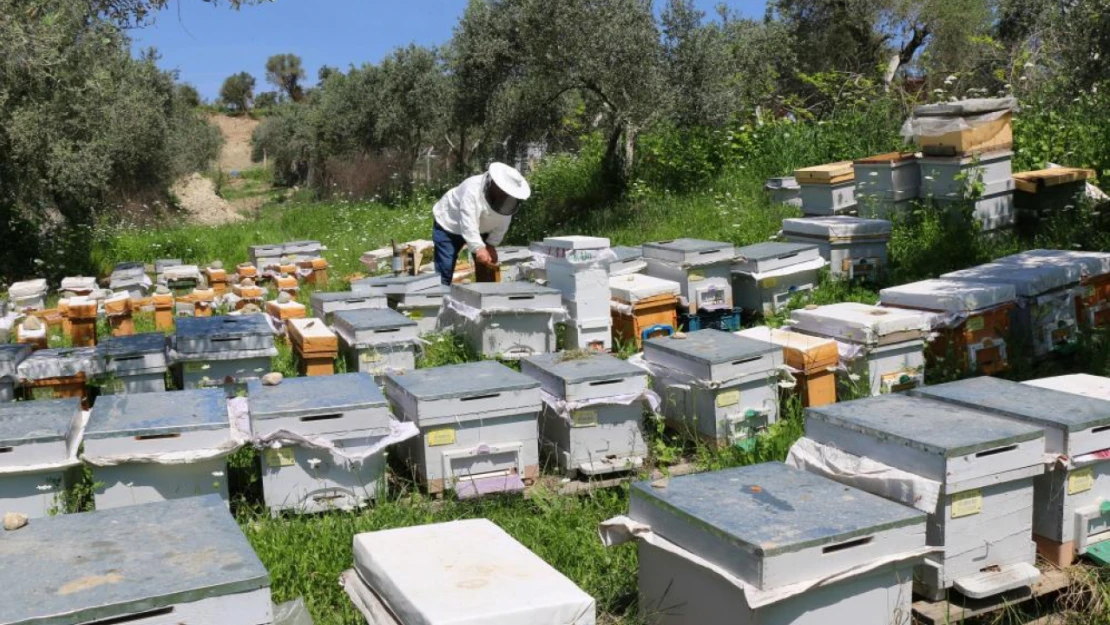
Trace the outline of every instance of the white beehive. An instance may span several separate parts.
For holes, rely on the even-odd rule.
[[[609,282],[612,299],[631,304],[655,297],[666,296],[678,297],[681,293],[681,285],[677,282],[637,273],[630,273],[611,277]]]
[[[1110,400],[1110,395],[1096,398],[988,377],[980,377],[921,389],[914,394],[975,409],[1044,429],[1047,454],[1068,458],[1065,468],[1053,463],[1047,472],[1034,479],[1033,530],[1043,556],[1058,565],[1070,565],[1074,556],[1085,553],[1089,544],[1110,538],[1110,513],[1101,511],[1101,503],[1110,499],[1110,457],[1102,458],[1110,447]]]
[[[166,267],[158,272],[157,278],[159,283],[167,286],[172,289],[203,289],[206,285],[204,277],[199,267],[195,265],[186,265],[178,264],[172,266]]]
[[[1078,331],[1075,297],[1081,277],[1081,267],[1069,262],[1052,263],[1033,257],[1018,254],[1000,259],[994,262],[942,275],[941,279],[1009,284],[1015,288],[1018,305],[1013,311],[1013,332],[1032,344],[1034,356],[1043,356],[1076,340]]]
[[[973,216],[981,225],[984,232],[1013,226],[1015,219],[1014,194],[1015,182],[1012,176],[1011,161],[1012,151],[995,151],[974,156],[957,156],[953,157],[927,156],[919,159],[921,175],[920,197],[931,199],[940,205],[961,204],[969,200],[973,202]]]
[[[845,216],[783,219],[783,234],[786,241],[798,243],[812,243],[817,245],[821,255],[829,263],[831,276],[838,278],[876,281],[887,270],[888,248],[892,227],[891,221]]]
[[[474,519],[357,534],[353,539],[354,569],[344,573],[342,583],[357,608],[375,625],[521,625],[528,624],[595,625],[596,602],[569,580],[487,519]]]
[[[352,291],[361,292],[366,292],[367,289],[373,292],[378,292],[390,296],[397,296],[424,290],[440,285],[442,281],[437,273],[423,273],[416,275],[386,276],[369,278],[359,282],[359,289],[356,290],[354,283],[352,283]]]
[[[380,309],[389,307],[385,294],[373,293],[357,293],[353,292],[314,292],[310,298],[310,303],[314,316],[329,324],[332,322],[332,314],[338,311],[345,310]]]
[[[778,367],[782,358],[782,349],[773,344],[737,336],[726,332],[710,329],[644,341],[644,359],[653,369],[655,389],[661,397],[663,414],[674,428],[690,432],[717,445],[750,445],[755,436],[778,419]]]
[[[734,246],[727,243],[690,239],[678,239],[644,244],[643,253],[647,266],[645,273],[650,276],[679,282],[688,312],[716,311],[733,309],[731,277],[731,264],[735,254]]]
[[[1032,534],[1033,480],[1042,473],[1045,436],[1042,429],[948,403],[896,394],[811,408],[806,412],[806,436],[813,441],[893,468],[935,485],[938,494],[935,510],[929,512],[928,544],[944,550],[929,555],[915,576],[916,590],[935,600],[953,585],[968,597],[981,598],[1030,584],[1038,578]],[[883,495],[883,480],[865,480],[856,485]],[[847,473],[830,477],[849,480]]]
[[[415,321],[421,334],[431,333],[436,330],[439,316],[445,299],[450,293],[450,287],[439,284],[422,290],[398,295],[389,295],[389,305],[395,310]]]
[[[579,236],[547,237],[542,244],[547,252],[545,263],[547,285],[561,292],[571,318],[568,325],[580,328],[595,328],[601,325],[606,332],[609,327],[609,294],[607,261],[610,255],[610,240],[606,238]],[[587,344],[567,341],[573,347],[587,347]]]
[[[857,375],[872,395],[904,391],[924,384],[925,357],[924,346],[931,327],[930,315],[918,311],[889,308],[848,302],[792,311],[791,330],[814,336],[830,338],[845,346],[841,351],[841,360],[849,375]]]
[[[56,506],[55,498],[61,495],[65,485],[65,467],[75,459],[80,442],[81,406],[79,398],[0,404],[0,515],[10,512],[24,514],[31,518],[48,517]]]
[[[857,205],[855,183],[852,179],[846,182],[834,184],[799,183],[803,214],[807,216],[828,216],[846,214],[856,209]]]
[[[200,453],[229,445],[232,437],[226,397],[218,388],[129,395],[103,395],[95,402],[85,431],[83,457],[93,466],[95,504],[98,510],[207,494],[217,494],[226,501],[228,497],[226,476],[227,462],[224,456],[175,464],[143,462],[141,458],[153,455]],[[120,459],[118,463],[105,463],[100,459]]]
[[[562,354],[546,354],[525,359],[520,363],[523,373],[540,381],[545,399],[544,410],[540,420],[540,433],[545,453],[566,473],[591,476],[627,470],[640,467],[648,453],[641,426],[644,411],[641,399],[648,387],[647,372],[613,356],[601,354],[568,358]]]
[[[391,417],[386,400],[369,374],[353,373],[342,375],[286,379],[276,386],[266,386],[257,381],[249,384],[248,391],[253,434],[256,439],[276,438],[280,446],[269,445],[261,454],[263,489],[266,504],[274,515],[283,510],[312,513],[333,509],[353,510],[376,497],[385,475],[385,451],[368,456],[361,462],[345,461],[322,448],[298,444],[292,437],[284,437],[279,433],[288,432],[302,437],[321,438],[353,457],[376,445],[391,434]]]
[[[388,375],[385,379],[385,392],[396,416],[417,425],[422,435],[405,445],[413,469],[432,494],[454,489],[460,496],[473,496],[490,492],[523,490],[525,480],[534,480],[539,473],[538,416],[541,409],[540,383],[492,360]]]
[[[126,292],[133,298],[145,298],[153,284],[145,272],[145,265],[140,262],[124,262],[116,265],[110,275],[109,282],[109,288],[113,291],[121,291]]]
[[[1079,324],[1087,328],[1097,329],[1107,326],[1107,311],[1110,307],[1109,290],[1105,287],[1110,279],[1110,253],[1093,251],[1036,249],[1000,259],[1000,262],[1037,262],[1048,265],[1057,265],[1069,267],[1079,272],[1079,284],[1076,288],[1076,297],[1080,304],[1077,311]]]
[[[16,344],[0,344],[0,403],[14,401],[14,391],[19,379],[18,366],[31,354],[32,348],[30,344]]]
[[[67,277],[62,279],[60,287],[63,297],[68,297],[79,296],[86,297],[99,288],[95,277],[78,277]]]
[[[167,337],[161,333],[145,333],[131,336],[108,338],[98,346],[104,361],[105,384],[101,387],[102,391],[113,394],[129,394],[166,391],[165,376],[168,370],[167,349]]]
[[[419,337],[419,330],[416,322],[389,308],[379,309],[345,310],[334,313],[332,326],[340,340],[340,346],[352,371],[369,373],[380,379],[385,373],[405,371],[415,368],[415,344]]]
[[[515,359],[536,354],[554,352],[556,348],[554,322],[557,312],[562,310],[562,298],[558,290],[526,282],[453,284],[450,299],[446,305],[461,317],[462,334],[473,348],[482,356]]]
[[[269,576],[237,524],[219,498],[210,496],[41,519],[0,541],[0,557],[6,562],[18,562],[22,565],[0,567],[0,582],[9,598],[0,604],[0,623],[7,625],[42,624],[65,625],[92,625],[108,623],[135,625],[197,624],[246,625],[270,625],[273,621]]]
[[[45,299],[49,289],[45,279],[37,279],[13,283],[9,288],[8,295],[11,308],[16,311],[39,310],[44,309],[46,304]]]
[[[619,246],[611,248],[613,256],[608,263],[608,271],[610,276],[617,276],[640,273],[646,269],[646,261],[644,261],[642,248],[638,247],[632,247]]]
[[[798,208],[802,208],[801,187],[794,176],[791,176],[769,178],[765,183],[764,188],[771,202],[792,206]]]
[[[895,214],[903,214],[908,211],[912,203],[919,196],[920,178],[920,170],[914,152],[893,152],[856,160],[853,165],[855,180],[855,197],[860,217],[888,219]]]
[[[239,316],[185,317],[176,319],[176,330],[172,342],[175,377],[179,389],[223,388],[231,395],[245,389],[245,384],[251,380],[258,379],[272,370],[272,358],[278,354],[274,344],[273,332],[264,314],[252,314]]]
[[[779,463],[768,463],[727,470],[672,478],[662,485],[642,481],[632,486],[629,518],[648,527],[657,540],[639,542],[639,603],[646,622],[655,625],[825,625],[837,624],[884,625],[907,622],[910,613],[912,569],[926,543],[926,515],[873,495]],[[789,590],[790,586],[842,575],[841,579],[801,592]],[[769,601],[764,595],[779,593]]]
[[[818,273],[827,263],[821,256],[817,245],[810,243],[765,242],[737,249],[732,271],[733,298],[736,306],[765,315],[770,315],[785,307],[793,297],[810,293],[818,285]]]
[[[523,280],[522,267],[524,263],[530,262],[533,258],[533,254],[527,247],[515,246],[504,246],[497,248],[498,263],[501,269],[501,280],[507,282]]]

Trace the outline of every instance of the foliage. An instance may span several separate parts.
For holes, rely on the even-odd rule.
[[[279,54],[270,56],[266,63],[266,81],[277,87],[282,96],[292,101],[300,101],[304,95],[301,83],[305,78],[306,74],[303,68],[301,58],[294,54]]]
[[[230,110],[241,114],[249,112],[252,101],[256,82],[253,76],[246,72],[240,72],[226,78],[220,89],[220,101]]]
[[[270,114],[255,128],[252,138],[252,160],[259,163],[265,158],[270,163],[273,174],[273,182],[278,185],[291,186],[307,182],[309,173],[313,147],[312,126],[309,118],[311,111],[303,106],[287,103],[271,109]]]
[[[177,85],[177,98],[186,106],[193,108],[199,107],[202,103],[202,99],[198,91],[193,85],[185,83]]]
[[[396,50],[383,61],[376,71],[378,78],[375,95],[376,120],[374,129],[376,142],[381,147],[394,149],[405,158],[403,172],[409,178],[420,153],[442,134],[447,113],[448,85],[440,55],[435,49],[412,45]]]
[[[267,91],[265,92],[261,92],[254,97],[254,104],[256,109],[270,109],[278,104],[280,97],[277,91]]]

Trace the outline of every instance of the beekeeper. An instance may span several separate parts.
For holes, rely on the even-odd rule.
[[[486,173],[470,177],[448,192],[438,201],[433,210],[434,219],[433,234],[435,268],[444,285],[451,285],[458,255],[465,245],[475,262],[495,266],[498,261],[496,248],[502,241],[521,202],[530,198],[530,186],[519,171],[502,163],[493,163]]]

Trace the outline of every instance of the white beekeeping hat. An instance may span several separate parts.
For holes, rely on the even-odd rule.
[[[509,196],[519,201],[527,200],[531,194],[531,190],[527,181],[519,171],[512,167],[503,163],[495,162],[490,165],[489,170],[489,174],[494,183]]]

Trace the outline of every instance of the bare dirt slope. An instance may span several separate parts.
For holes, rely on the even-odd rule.
[[[180,180],[172,186],[172,191],[184,212],[188,215],[188,222],[203,225],[219,225],[243,220],[244,216],[237,208],[216,193],[215,183],[210,179],[195,173]]]
[[[245,117],[231,117],[223,115],[214,115],[209,119],[218,125],[224,137],[225,141],[219,160],[219,166],[222,171],[243,170],[251,167],[251,136],[259,121]]]

